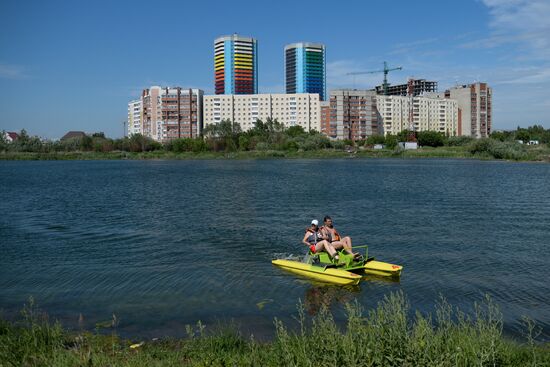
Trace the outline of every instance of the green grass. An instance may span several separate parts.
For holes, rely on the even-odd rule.
[[[0,160],[119,160],[123,159],[138,160],[164,159],[175,160],[198,159],[261,159],[284,158],[292,159],[307,158],[428,158],[481,159],[499,159],[517,161],[533,161],[550,162],[550,148],[544,145],[536,146],[524,146],[513,143],[504,143],[490,139],[480,139],[467,146],[445,146],[436,148],[424,147],[417,150],[393,150],[387,149],[377,150],[360,148],[351,153],[337,149],[297,150],[268,150],[221,152],[208,151],[195,153],[191,152],[176,153],[169,151],[160,150],[148,152],[126,152],[122,151],[102,152],[55,152],[41,153],[19,152],[0,152]]]
[[[188,337],[184,339],[164,339],[146,342],[137,348],[131,348],[132,341],[120,339],[116,334],[116,319],[109,335],[86,332],[67,332],[57,323],[50,322],[47,317],[30,306],[23,310],[23,319],[14,322],[0,321],[0,366],[238,366],[550,366],[550,346],[534,343],[536,328],[530,321],[526,327],[526,340],[521,343],[503,338],[501,314],[490,299],[475,307],[475,314],[468,316],[441,299],[432,315],[411,314],[407,300],[401,292],[389,295],[373,309],[367,312],[358,303],[346,304],[347,324],[343,326],[336,324],[330,312],[325,308],[313,318],[306,317],[303,306],[298,307],[297,325],[291,329],[276,318],[274,324],[276,335],[271,342],[257,342],[254,338],[241,335],[234,324],[210,330],[200,323],[186,328]]]

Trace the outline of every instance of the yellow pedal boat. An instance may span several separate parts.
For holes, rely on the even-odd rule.
[[[357,258],[342,251],[339,252],[340,259],[338,263],[334,263],[327,253],[323,252],[316,254],[309,253],[303,262],[285,259],[280,259],[272,260],[272,264],[294,273],[322,281],[342,285],[357,285],[361,279],[361,274],[389,277],[395,279],[399,279],[403,270],[403,266],[383,262],[367,257],[368,251],[367,246],[358,246],[353,249],[361,248],[365,249],[365,255]]]
[[[280,259],[272,260],[272,264],[273,264],[291,272],[318,280],[341,285],[357,285],[360,281],[362,276],[349,271],[334,267],[320,266],[310,264],[297,261]]]

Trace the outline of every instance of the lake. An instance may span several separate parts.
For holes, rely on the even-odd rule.
[[[550,340],[550,164],[464,160],[418,159],[277,160],[105,161],[0,162],[0,307],[5,317],[14,318],[31,295],[40,308],[70,327],[76,327],[81,313],[87,330],[111,319],[113,312],[119,320],[118,331],[124,336],[138,338],[185,335],[185,325],[201,321],[208,326],[233,320],[245,331],[264,339],[274,335],[273,318],[277,317],[291,324],[300,300],[310,315],[325,303],[340,317],[345,302],[357,300],[368,310],[392,291],[403,291],[414,310],[432,311],[440,295],[468,312],[488,294],[502,309],[506,334],[521,337],[523,315],[531,317],[543,329],[539,340]],[[339,232],[351,236],[355,245],[369,245],[369,256],[405,266],[399,283],[371,277],[354,288],[325,285],[289,274],[269,263],[275,257],[302,257],[307,249],[300,242],[306,227],[313,218],[331,215]]]

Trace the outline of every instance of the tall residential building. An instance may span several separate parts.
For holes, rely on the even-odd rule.
[[[140,99],[137,100],[133,100],[128,103],[127,131],[127,135],[130,136],[137,134],[142,134],[142,103]]]
[[[437,92],[438,87],[438,83],[434,81],[428,81],[424,79],[414,79],[410,78],[406,84],[392,85],[388,86],[388,95],[403,96],[408,96],[411,94],[414,96],[419,96],[425,93]],[[382,85],[380,85],[375,87],[377,94],[382,95],[384,94],[384,90]]]
[[[330,118],[331,114],[330,107],[330,101],[320,101],[320,123],[321,125],[320,132],[327,136],[332,138],[336,138],[336,125],[331,123]]]
[[[488,137],[491,133],[492,125],[492,89],[485,83],[477,83],[454,87],[444,92],[444,96],[458,101],[459,112],[458,135],[465,136],[470,136],[476,138]]]
[[[373,135],[378,135],[382,133],[379,121],[377,106],[376,92],[371,90],[342,89],[340,90],[332,90],[330,93],[330,131],[327,135],[332,138],[339,139],[363,140]]]
[[[299,93],[318,93],[322,101],[326,100],[326,68],[325,45],[317,43],[307,43],[304,42],[287,45],[285,48],[285,70],[286,94]]]
[[[297,126],[302,126],[305,131],[315,130],[320,132],[320,103],[318,94],[257,94],[253,95],[210,95],[204,96],[204,123],[205,127],[211,124],[218,123],[224,120],[228,120],[239,123],[242,129],[246,131],[254,127],[254,123],[259,119],[265,122],[268,118],[276,119],[286,127]]]
[[[216,39],[214,43],[215,90],[215,94],[254,94],[258,93],[258,77],[257,42],[254,38],[241,36],[235,34],[228,36],[223,36]]]
[[[143,90],[141,99],[142,105],[142,133],[146,136],[158,141],[164,142],[178,138],[194,138],[200,136],[202,129],[202,105],[203,91],[199,89],[190,89],[178,87],[164,87],[155,86]]]
[[[437,131],[449,136],[456,136],[458,132],[458,102],[452,99],[440,98],[435,94],[428,94],[423,97],[385,96],[377,96],[377,107],[379,112],[385,135],[393,134],[394,135],[404,130],[408,130],[412,129],[417,132],[424,131]]]

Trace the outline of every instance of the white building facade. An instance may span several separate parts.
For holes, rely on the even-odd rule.
[[[394,135],[399,133],[404,130],[408,130],[413,129],[417,132],[424,131],[435,131],[440,132],[448,136],[458,136],[458,103],[455,99],[439,98],[436,94],[428,95],[415,97],[395,96],[377,96],[377,107],[382,123],[384,135]]]
[[[127,135],[130,136],[137,134],[142,134],[142,103],[140,99],[138,100],[129,101],[128,106],[127,129]]]
[[[268,118],[275,119],[286,127],[301,126],[306,131],[321,130],[320,117],[320,103],[319,94],[305,93],[296,94],[265,94],[243,95],[204,95],[204,127],[226,120],[239,123],[242,130],[246,131],[253,128],[255,123],[258,119],[265,122]]]

